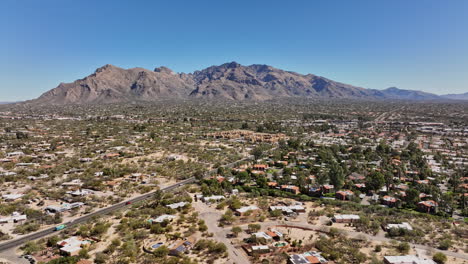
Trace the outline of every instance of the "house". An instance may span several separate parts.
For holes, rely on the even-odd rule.
[[[276,182],[268,182],[267,185],[272,188],[274,188],[278,186],[278,183]]]
[[[360,220],[360,219],[359,215],[354,215],[351,214],[347,215],[333,215],[335,216],[331,219],[335,222],[338,223],[350,223],[355,222]]]
[[[171,222],[172,220],[176,218],[176,216],[175,215],[171,215],[163,214],[165,215],[158,216],[158,217],[154,219],[150,219],[149,222],[154,223],[161,223],[165,221]]]
[[[387,264],[436,264],[436,262],[430,259],[426,259],[418,257],[414,255],[406,255],[404,256],[385,256],[384,259],[384,263]]]
[[[309,195],[316,196],[317,196],[321,195],[322,191],[322,188],[318,187],[310,187],[309,190]]]
[[[405,191],[409,189],[409,186],[405,184],[400,184],[394,187],[397,189],[403,191]]]
[[[354,185],[357,189],[362,190],[364,190],[366,187],[367,186],[363,183],[359,183]]]
[[[6,155],[8,158],[17,157],[24,156],[25,154],[21,151],[17,151],[15,152],[11,152],[6,154]]]
[[[257,239],[261,239],[262,238],[266,240],[266,242],[270,242],[274,239],[266,233],[264,232],[259,232],[251,234],[257,238]]]
[[[81,246],[73,245],[69,245],[71,246],[65,246],[61,248],[60,247],[60,251],[63,255],[70,256],[77,256],[81,250],[82,249]]]
[[[217,202],[225,199],[225,197],[221,195],[214,195],[212,196],[206,197],[202,197],[202,201],[207,202],[205,203],[212,202]]]
[[[283,206],[271,206],[269,207],[270,211],[281,210],[283,214],[290,215],[294,214],[303,213],[305,212],[305,208],[301,205],[299,204],[295,204],[297,205]]]
[[[349,190],[342,190],[337,192],[336,193],[336,198],[342,200],[349,200],[354,196],[354,192],[353,192]]]
[[[250,256],[254,254],[265,254],[270,253],[271,250],[269,246],[265,245],[260,245],[244,244],[246,245],[242,245],[242,247],[246,252]]]
[[[0,218],[0,224],[9,223],[10,221],[14,223],[19,223],[23,222],[27,220],[27,216],[25,215],[23,215],[17,212],[13,212],[11,216],[10,217],[6,217]]]
[[[432,200],[426,200],[428,201],[423,201],[419,202],[417,206],[420,211],[428,213],[434,213],[437,211],[438,203]]]
[[[176,209],[184,207],[187,203],[188,205],[188,202],[178,202],[180,203],[175,203],[167,205],[165,206],[170,208],[172,209]]]
[[[42,174],[36,177],[37,176],[29,176],[26,178],[33,181],[37,180],[46,179],[50,177],[46,174]]]
[[[83,184],[80,179],[75,179],[69,182],[62,183],[61,186],[67,189],[72,190],[77,190],[81,188]]]
[[[327,185],[329,184],[321,186],[321,190],[323,194],[330,193],[334,191],[334,185]]]
[[[270,251],[270,250],[269,246],[265,245],[254,245],[256,246],[251,246],[251,251],[252,253],[261,254],[269,253]]]
[[[178,256],[182,253],[186,253],[187,252],[192,248],[195,243],[195,239],[192,237],[190,237],[185,240],[180,240],[175,242],[168,247],[169,249],[169,255],[174,256]]]
[[[70,256],[75,256],[79,254],[79,252],[82,248],[90,243],[89,241],[83,240],[75,236],[57,242],[57,246],[60,248],[60,252],[65,255]]]
[[[282,167],[283,167],[288,165],[288,161],[275,161],[275,165]]]
[[[425,199],[429,197],[432,197],[432,195],[424,193],[420,193],[419,196],[420,199]]]
[[[49,213],[59,213],[63,212],[76,208],[80,207],[84,205],[84,203],[80,202],[77,202],[73,203],[64,203],[60,205],[53,205],[47,206],[44,210]]]
[[[281,188],[281,190],[293,193],[294,194],[299,194],[300,192],[299,187],[294,185],[282,185]]]
[[[354,172],[353,174],[352,172],[352,174],[348,176],[348,179],[352,181],[363,181],[365,180],[365,176],[362,175]]]
[[[87,196],[89,194],[95,193],[92,190],[82,189],[83,190],[67,191],[66,193],[71,195],[74,196]]]
[[[255,164],[254,166],[253,164],[253,169],[259,171],[265,171],[268,167],[268,165],[262,164]]]
[[[4,194],[6,195],[2,195],[2,198],[6,201],[14,201],[18,199],[19,199],[25,195],[23,194]]]
[[[260,211],[260,210],[257,206],[253,205],[249,206],[242,207],[236,210],[235,213],[238,216],[242,216],[246,214],[247,212],[251,212],[254,213]]]
[[[417,180],[416,183],[421,184],[427,184],[425,185],[429,184],[429,180],[425,179],[427,180]]]
[[[289,256],[287,264],[325,264],[329,262],[324,258],[323,258],[319,252],[312,251],[310,252],[306,252],[302,254],[294,254]]]
[[[283,238],[283,233],[280,232],[275,229],[271,229],[264,232],[269,236],[273,238],[273,239],[277,241]]]
[[[403,229],[411,231],[413,230],[412,226],[407,222],[403,222],[400,224],[388,224],[383,228],[387,231],[391,230],[392,229]]]
[[[397,201],[398,200],[394,197],[387,195],[382,197],[382,204],[386,205],[390,207],[394,207],[396,205]]]

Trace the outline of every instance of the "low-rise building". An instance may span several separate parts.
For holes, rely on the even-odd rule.
[[[176,209],[181,208],[188,204],[188,202],[179,202],[177,203],[170,204],[165,206],[168,207],[172,209]]]
[[[161,223],[165,221],[169,221],[170,222],[177,217],[175,215],[171,215],[163,214],[165,215],[158,216],[158,217],[154,219],[152,219],[148,220],[152,223]]]
[[[305,211],[305,207],[301,205],[292,205],[288,206],[270,206],[270,211],[280,210],[284,213],[283,214],[289,215],[293,214],[304,213]]]
[[[23,222],[27,220],[27,216],[25,214],[21,214],[17,212],[14,212],[10,215],[12,216],[4,217],[0,217],[0,224],[5,223],[13,222],[14,223],[19,223]]]
[[[335,216],[331,219],[335,222],[338,223],[348,223],[355,222],[360,220],[360,216],[358,215],[348,214],[345,214],[341,215],[333,215]]]
[[[265,242],[270,242],[274,239],[272,237],[265,232],[260,231],[262,232],[253,233],[252,235],[256,237],[258,239],[264,239],[267,241]]]
[[[354,196],[354,192],[353,192],[349,190],[342,190],[337,192],[336,193],[336,198],[342,200],[349,200]]]
[[[432,200],[428,200],[426,201],[422,201],[418,203],[418,209],[423,212],[430,213],[434,213],[437,211],[438,203]]]
[[[225,199],[225,197],[221,195],[214,195],[212,196],[206,197],[202,197],[202,201],[207,202],[217,202]]]
[[[323,257],[321,255],[319,252],[312,251],[310,252],[306,252],[302,254],[294,254],[289,256],[288,260],[288,264],[325,264],[329,262]]]
[[[6,195],[2,195],[2,198],[6,201],[14,201],[18,199],[19,199],[25,195],[23,194],[4,194]]]
[[[247,212],[251,212],[254,213],[259,211],[260,210],[257,206],[253,205],[249,206],[242,207],[236,210],[235,213],[236,215],[241,216],[245,215]]]
[[[403,229],[411,231],[413,230],[412,226],[407,222],[403,222],[400,224],[388,224],[385,226],[385,230],[398,229]]]
[[[57,246],[60,248],[60,252],[65,255],[70,256],[74,256],[78,255],[81,249],[86,245],[90,244],[90,242],[86,240],[81,239],[75,236],[57,242]]]
[[[193,246],[195,243],[195,239],[192,237],[190,237],[185,240],[180,240],[175,242],[168,247],[169,251],[169,255],[175,256],[179,256],[180,254],[188,252]]]
[[[382,204],[386,205],[390,207],[392,207],[396,205],[397,201],[398,200],[394,197],[386,195],[382,197]]]
[[[282,185],[281,188],[281,190],[293,193],[294,194],[299,194],[300,192],[300,190],[298,186],[292,185]]]

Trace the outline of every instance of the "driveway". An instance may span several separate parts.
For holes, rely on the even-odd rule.
[[[24,258],[20,258],[18,254],[16,252],[18,248],[11,248],[11,249],[4,251],[0,253],[0,262],[3,261],[7,261],[12,264],[30,264],[30,262]]]
[[[230,233],[230,229],[225,229],[218,226],[218,221],[221,217],[222,213],[200,201],[192,203],[192,205],[200,214],[200,218],[204,220],[208,228],[209,232],[214,234],[214,238],[216,241],[224,243],[226,245],[229,255],[226,263],[231,264],[247,264],[251,263],[244,251],[241,249],[236,248],[226,236]]]

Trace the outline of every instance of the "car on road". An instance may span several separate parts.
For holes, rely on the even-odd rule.
[[[130,201],[128,201],[124,204],[129,205],[133,203]]]
[[[54,230],[57,231],[58,231],[62,230],[66,228],[66,225],[62,224],[63,225],[56,226]]]

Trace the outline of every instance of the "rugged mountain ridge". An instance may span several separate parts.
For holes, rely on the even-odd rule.
[[[165,67],[161,67],[151,70],[140,68],[123,69],[112,65],[106,65],[97,69],[93,74],[72,83],[62,83],[57,87],[45,93],[30,103],[43,104],[61,104],[110,103],[144,101],[155,101],[165,99],[184,99],[197,98],[218,99],[242,101],[246,100],[261,101],[282,98],[296,97],[307,98],[338,98],[361,99],[399,99],[422,100],[434,100],[440,97],[428,93],[391,88],[384,90],[367,89],[337,82],[312,74],[303,75],[298,73],[282,70],[266,65],[257,65],[244,66],[235,62],[231,62],[216,66],[212,66],[200,71],[188,74],[182,73],[176,73]]]

